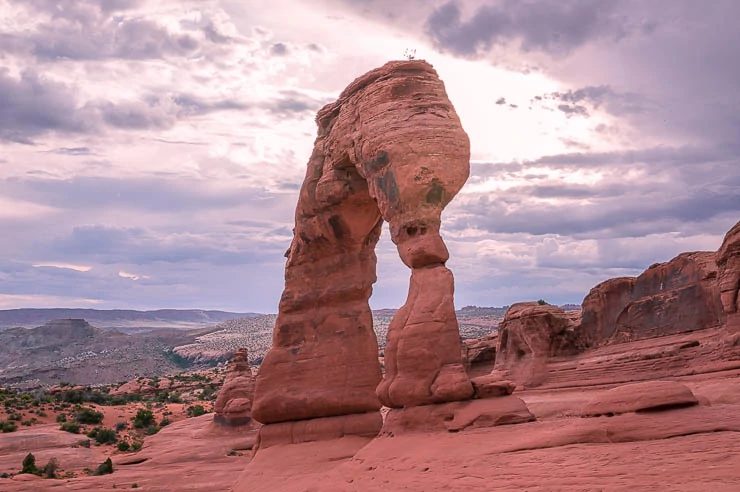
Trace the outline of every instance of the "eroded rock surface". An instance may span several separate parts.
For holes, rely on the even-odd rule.
[[[719,271],[719,291],[727,329],[736,341],[736,335],[740,333],[740,221],[726,234],[722,245],[717,253],[717,263]]]
[[[264,359],[256,383],[253,416],[263,424],[379,411],[381,400],[389,406],[412,405],[472,397],[472,387],[462,366],[460,341],[452,302],[453,278],[444,265],[449,255],[439,233],[441,212],[462,186],[469,175],[469,141],[434,69],[423,61],[391,62],[353,81],[334,103],[327,105],[317,114],[318,134],[296,208],[294,237],[286,256],[285,283],[271,349]],[[385,355],[387,378],[380,387],[381,375],[368,300],[377,275],[375,249],[384,219],[390,226],[391,237],[404,263],[413,270],[408,301],[391,323]]]
[[[689,388],[683,384],[672,381],[649,381],[619,386],[603,393],[594,398],[585,407],[582,412],[583,417],[592,417],[605,415],[609,416],[632,412],[665,410],[690,406],[698,404],[698,400]]]
[[[228,365],[224,383],[214,404],[214,421],[222,425],[235,426],[249,424],[251,420],[252,401],[254,396],[254,378],[249,363],[247,349],[239,348]]]
[[[565,311],[560,307],[534,302],[515,303],[508,309],[504,319],[500,325],[495,366],[496,371],[512,371],[517,373],[512,376],[529,386],[540,384],[546,379],[546,365],[549,358],[559,356],[576,354],[586,346],[579,332],[580,311]]]
[[[713,252],[693,252],[681,254],[668,262],[653,265],[636,278],[623,278],[607,281],[592,289],[583,301],[583,331],[593,344],[618,343],[721,326],[724,315],[719,293],[717,255]],[[730,291],[733,277],[730,273],[727,284]]]

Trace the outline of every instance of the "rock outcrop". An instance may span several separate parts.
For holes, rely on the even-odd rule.
[[[567,355],[573,355],[584,349],[586,345],[579,330],[580,311],[565,311],[560,307],[534,302],[515,303],[508,309],[504,319],[499,326],[498,346],[496,352],[495,370],[503,372],[517,372],[511,375],[521,383],[530,386],[542,383],[546,377],[546,363],[549,358]]]
[[[648,381],[619,386],[600,394],[589,402],[580,414],[584,417],[611,416],[631,412],[659,411],[696,405],[700,403],[690,389],[683,384],[672,381]]]
[[[453,276],[444,265],[449,255],[439,233],[441,211],[462,187],[469,174],[469,141],[434,69],[424,61],[391,62],[356,79],[335,102],[326,106],[317,114],[318,134],[296,208],[294,238],[286,254],[285,283],[270,351],[266,355],[257,378],[253,409],[254,418],[266,424],[377,412],[382,403],[395,407],[470,398],[474,392],[461,362],[461,347],[453,303]],[[408,301],[391,322],[385,351],[386,379],[382,381],[368,300],[377,275],[374,249],[386,220],[402,261],[412,270]]]
[[[728,331],[733,336],[740,333],[740,222],[738,222],[726,235],[717,255],[717,263],[718,267],[720,300],[722,305],[725,323]]]
[[[625,278],[609,280],[593,288],[584,300],[582,330],[594,346],[604,343],[618,343],[721,326],[724,315],[719,292],[717,254],[710,252],[692,252],[681,254],[668,262],[653,265],[635,279]]]
[[[247,349],[241,348],[236,351],[229,364],[223,385],[214,404],[214,422],[228,426],[239,426],[248,424],[252,422],[251,416],[252,402],[254,395],[254,380],[249,363]]]
[[[604,281],[591,289],[584,299],[582,305],[582,325],[589,344],[596,345],[611,338],[616,328],[616,322],[624,307],[629,303],[631,294],[635,281],[635,277],[620,277]]]

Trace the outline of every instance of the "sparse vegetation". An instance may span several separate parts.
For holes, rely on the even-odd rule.
[[[44,477],[51,479],[56,478],[56,474],[59,468],[58,462],[56,458],[51,458],[44,467],[42,471]]]
[[[188,407],[187,412],[188,417],[198,417],[208,413],[202,405],[195,405],[193,406]]]
[[[99,465],[95,471],[91,474],[98,476],[108,474],[112,474],[114,471],[111,458],[107,458],[103,463]]]
[[[76,418],[77,422],[84,424],[98,424],[102,422],[104,415],[102,412],[98,412],[90,408],[84,407],[77,413]]]
[[[97,427],[87,433],[87,436],[95,439],[96,443],[101,444],[115,444],[117,440],[117,434],[113,429],[109,429],[101,427]]]
[[[72,421],[70,422],[63,422],[60,427],[60,430],[76,434],[79,434],[81,430],[81,425],[77,422]]]
[[[0,421],[0,429],[3,433],[7,433],[14,432],[17,430],[17,426],[14,422],[7,420],[9,421]]]
[[[147,409],[139,409],[136,415],[133,420],[134,427],[138,429],[145,428],[152,426],[155,422],[153,412]]]

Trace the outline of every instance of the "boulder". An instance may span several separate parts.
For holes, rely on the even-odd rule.
[[[515,372],[515,377],[529,387],[542,383],[546,377],[546,363],[549,358],[566,355],[573,355],[585,348],[585,342],[582,338],[579,329],[579,311],[565,311],[560,307],[534,302],[525,302],[512,305],[507,311],[503,320],[499,326],[499,334],[495,370]]]
[[[285,282],[271,348],[264,358],[257,378],[252,414],[260,422],[273,423],[377,412],[383,402],[389,406],[408,405],[470,397],[473,390],[462,365],[459,335],[452,300],[454,279],[444,265],[449,255],[440,235],[441,212],[461,188],[469,174],[469,141],[434,69],[422,60],[391,62],[356,79],[342,93],[337,101],[322,108],[317,115],[318,134],[297,203],[293,241],[286,253]],[[409,299],[390,325],[385,353],[386,379],[383,384],[368,301],[376,278],[376,246],[383,222],[387,221],[401,259],[412,271]]]
[[[474,389],[474,394],[475,398],[487,398],[510,395],[514,392],[516,385],[511,381],[502,379],[496,375],[492,374],[476,377],[471,379],[471,382]]]
[[[581,413],[581,417],[609,416],[632,412],[658,411],[697,405],[699,402],[690,389],[683,384],[671,381],[647,381],[619,386],[598,395],[585,406]]]
[[[498,341],[498,333],[494,333],[480,338],[463,340],[463,349],[464,359],[468,367],[486,363],[491,363],[495,361],[496,353],[496,348]]]

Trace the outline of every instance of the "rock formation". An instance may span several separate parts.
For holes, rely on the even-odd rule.
[[[583,301],[582,331],[592,345],[623,342],[717,327],[721,326],[725,319],[737,323],[732,315],[737,311],[737,293],[740,270],[738,258],[740,247],[740,229],[736,226],[727,236],[720,252],[698,252],[682,253],[668,262],[655,264],[636,278],[622,278],[609,280],[593,288]]]
[[[253,417],[266,424],[368,413],[377,414],[381,404],[398,407],[471,398],[474,391],[461,362],[461,347],[453,303],[453,276],[445,266],[449,254],[439,232],[441,211],[461,188],[469,175],[469,141],[434,69],[424,61],[391,62],[354,80],[335,102],[324,107],[317,115],[318,134],[296,208],[294,238],[286,254],[285,283],[271,348],[264,359],[256,383]],[[382,381],[368,300],[377,275],[374,249],[386,220],[402,261],[412,270],[408,300],[391,322],[385,351],[386,379]]]
[[[560,307],[534,302],[525,302],[512,305],[507,311],[504,319],[499,326],[498,344],[496,352],[495,370],[503,372],[514,371],[513,377],[523,383],[530,386],[542,383],[546,375],[546,363],[549,358],[564,355],[573,355],[584,349],[586,344],[579,331],[580,311],[565,311]]]
[[[719,271],[719,284],[720,298],[727,329],[732,335],[740,333],[740,222],[738,222],[726,235],[717,255],[717,263]]]
[[[214,404],[214,422],[224,425],[231,426],[245,425],[251,422],[251,412],[254,393],[254,380],[249,363],[247,349],[239,348],[228,365],[224,383]]]
[[[585,407],[580,414],[584,417],[611,416],[631,412],[660,411],[696,405],[700,403],[688,387],[683,384],[672,381],[663,381],[655,380],[618,386],[594,397]]]

